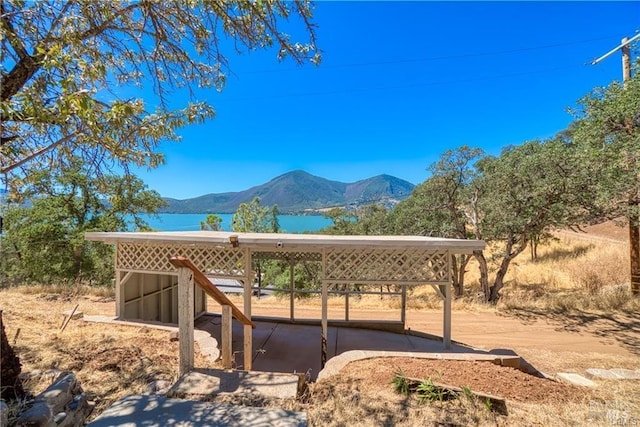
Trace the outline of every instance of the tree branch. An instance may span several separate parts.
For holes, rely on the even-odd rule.
[[[49,145],[44,147],[21,160],[0,169],[0,174],[6,174],[19,167],[36,157],[51,150],[74,137],[78,135],[78,133],[73,133],[68,135]]]

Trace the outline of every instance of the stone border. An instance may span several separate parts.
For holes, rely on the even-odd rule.
[[[87,417],[89,416],[93,409],[73,372],[62,371],[53,384],[30,401],[27,408],[19,414],[16,424],[18,426],[45,426],[76,427],[83,426]]]
[[[438,360],[465,361],[484,361],[493,363],[497,365],[512,367],[523,371],[529,373],[528,370],[524,370],[519,356],[505,356],[492,354],[474,353],[444,353],[410,352],[380,351],[360,350],[352,350],[340,354],[328,360],[324,368],[318,373],[317,380],[318,382],[329,378],[337,374],[350,362],[374,358],[387,357],[405,357]]]

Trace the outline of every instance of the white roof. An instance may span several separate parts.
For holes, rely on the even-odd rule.
[[[238,247],[249,247],[254,250],[272,251],[276,250],[287,251],[291,250],[302,251],[319,251],[323,248],[337,247],[396,248],[419,248],[431,250],[449,250],[455,253],[470,253],[475,250],[483,250],[487,244],[481,240],[471,240],[453,239],[419,236],[404,236],[390,235],[368,236],[267,233],[245,233],[214,231],[179,231],[175,232],[85,232],[85,239],[115,244],[119,242],[195,244],[211,244],[225,246],[231,245],[231,240],[237,239]]]

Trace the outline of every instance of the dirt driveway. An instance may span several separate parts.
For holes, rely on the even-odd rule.
[[[566,313],[528,310],[494,311],[454,311],[452,315],[452,340],[486,350],[499,349],[512,350],[543,371],[556,372],[561,369],[578,372],[591,367],[603,368],[623,367],[640,369],[640,315],[633,313],[600,314],[581,312]],[[407,328],[440,336],[442,332],[442,312],[437,310],[407,310]],[[254,315],[289,317],[288,301],[279,301],[269,298],[254,302]],[[114,315],[116,303],[111,299],[107,300],[90,297],[83,300],[79,309],[88,314]],[[398,310],[388,309],[351,309],[351,319],[399,320]],[[296,318],[319,318],[321,310],[313,305],[300,304],[295,308]],[[343,318],[343,309],[329,308],[329,318]],[[208,306],[210,311],[216,312],[217,304],[210,302]]]

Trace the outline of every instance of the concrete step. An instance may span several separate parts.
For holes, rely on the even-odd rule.
[[[203,400],[224,393],[259,395],[266,398],[275,399],[294,399],[298,396],[299,388],[302,384],[300,375],[268,372],[219,370],[220,369],[198,369],[183,375],[168,391],[167,396],[171,397]]]
[[[571,384],[587,387],[596,387],[596,383],[578,374],[572,373],[557,373],[557,377],[561,380]]]
[[[260,408],[175,399],[154,395],[130,395],[122,398],[117,401],[87,426],[94,427],[122,426],[133,427],[163,427],[170,425],[185,427],[207,426],[212,427],[233,426],[259,426],[298,427],[307,425],[307,418],[305,413],[291,411],[275,408]]]

